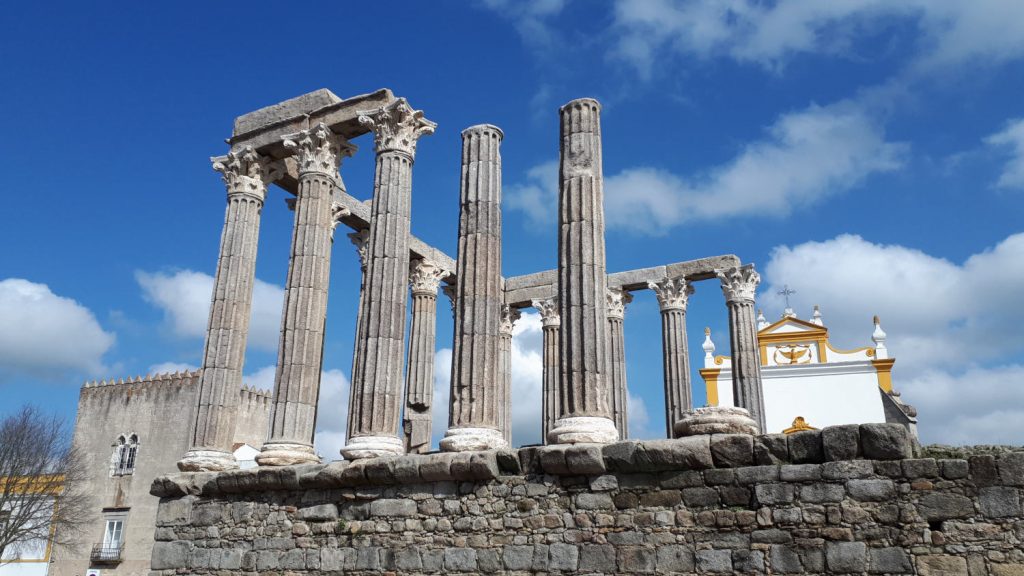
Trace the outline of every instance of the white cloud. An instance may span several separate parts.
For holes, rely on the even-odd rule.
[[[747,145],[733,159],[704,173],[685,178],[661,169],[641,166],[627,169],[605,178],[605,213],[608,227],[643,234],[664,234],[674,227],[689,221],[751,216],[764,217],[781,217],[810,206],[829,196],[839,194],[859,185],[870,175],[895,170],[902,165],[908,145],[886,141],[883,128],[872,120],[860,105],[845,101],[824,107],[813,105],[803,110],[782,115],[769,127],[765,138]],[[524,184],[510,187],[507,201],[510,208],[524,211],[535,224],[552,223],[557,215],[557,161],[534,166],[528,173]]]
[[[151,365],[147,370],[147,374],[154,375],[181,372],[189,372],[197,370],[199,367],[191,364],[171,361]]]
[[[881,0],[848,0],[839,2],[787,1],[768,3],[751,0],[727,0],[723,2],[698,2],[663,0],[617,0],[612,30],[617,38],[611,55],[630,64],[644,77],[652,76],[655,66],[674,54],[705,59],[722,56],[744,63],[750,62],[776,71],[795,56],[802,54],[820,54],[856,57],[851,48],[855,40],[868,38],[886,26],[902,23],[913,24],[918,33],[909,51],[911,72],[917,74],[958,65],[996,64],[1024,55],[1024,4],[1014,0],[980,0],[973,2],[954,0],[912,0],[900,2]]]
[[[1011,157],[1005,165],[997,183],[998,187],[1024,189],[1024,118],[1017,118],[1009,121],[1003,130],[986,138],[985,142],[991,146],[1009,149]]]
[[[243,384],[260,390],[273,391],[276,373],[276,365],[269,365],[260,368],[254,372],[243,375]]]
[[[557,44],[559,40],[554,28],[550,25],[549,20],[561,13],[568,0],[484,0],[483,5],[510,20],[526,45],[542,56],[547,56]]]
[[[857,236],[843,235],[827,241],[775,248],[764,270],[765,283],[759,299],[773,318],[783,309],[782,297],[776,293],[785,283],[797,289],[791,300],[800,317],[809,317],[812,305],[819,304],[833,340],[844,347],[870,345],[871,315],[880,314],[891,354],[895,356],[894,385],[905,392],[904,401],[919,407],[922,441],[951,443],[995,441],[1002,437],[996,426],[987,431],[969,425],[1002,412],[1024,412],[1020,360],[1024,352],[1024,308],[1017,304],[1024,289],[1024,232],[1010,236],[991,249],[979,253],[958,264],[904,246],[874,244]]]
[[[213,277],[205,273],[189,270],[179,270],[172,272],[154,272],[136,271],[136,279],[143,291],[144,299],[162,310],[173,333],[181,337],[204,337],[209,319],[210,298],[213,290]],[[256,279],[253,288],[252,314],[250,322],[248,345],[265,350],[276,351],[279,341],[280,323],[284,294],[284,288]]]
[[[101,327],[92,311],[76,301],[53,293],[47,285],[16,278],[0,280],[0,357],[0,382],[16,376],[25,376],[55,380],[97,375],[107,371],[102,357],[114,346],[115,336]]]
[[[627,392],[627,414],[628,438],[633,439],[652,439],[665,438],[665,432],[654,432],[650,427],[650,420],[646,404],[643,398]]]
[[[347,424],[350,382],[346,375],[341,370],[333,369],[322,373],[317,415],[317,420],[315,438],[315,448],[325,461],[337,460],[341,458],[340,449],[345,445]]]

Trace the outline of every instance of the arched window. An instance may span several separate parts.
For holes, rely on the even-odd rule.
[[[114,475],[129,475],[133,474],[139,442],[137,434],[132,434],[126,439],[123,435],[119,437],[116,445],[114,454],[115,466]]]

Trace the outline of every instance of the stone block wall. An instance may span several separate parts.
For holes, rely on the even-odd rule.
[[[426,574],[459,573],[514,574],[793,574],[1024,574],[1024,451],[943,459],[912,457],[915,448],[900,425],[875,424],[780,436],[712,435],[673,440],[521,449],[517,451],[404,456],[343,463],[163,477],[153,482],[152,493],[161,497],[152,562],[153,575],[190,574]]]

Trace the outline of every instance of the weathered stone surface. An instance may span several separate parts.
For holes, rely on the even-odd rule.
[[[968,517],[975,513],[974,504],[971,499],[958,494],[946,493],[932,493],[922,497],[917,505],[918,513],[927,521],[943,520]]]
[[[822,445],[822,436],[820,431],[814,430],[796,432],[788,436],[788,444],[790,459],[792,463],[820,463],[824,461],[824,455]]]
[[[911,442],[906,428],[898,424],[863,424],[860,426],[861,446],[865,458],[875,460],[898,460],[912,457]]]
[[[588,475],[603,474],[606,470],[601,445],[593,444],[575,444],[565,450],[565,466],[571,474]]]
[[[876,472],[871,461],[861,460],[850,461],[828,462],[822,465],[822,477],[828,480],[845,480],[871,477]]]
[[[853,460],[861,455],[859,425],[852,425],[830,426],[821,430],[821,436],[823,448],[823,457],[827,461]]]
[[[733,571],[732,560],[732,555],[730,550],[697,550],[695,556],[696,562],[696,566],[699,572],[712,573],[729,573]]]
[[[910,556],[903,549],[894,547],[889,547],[885,548],[869,548],[869,563],[868,572],[873,574],[896,573],[912,573],[913,568]]]
[[[656,569],[658,573],[675,572],[692,572],[695,568],[695,561],[694,552],[690,547],[679,545],[670,545],[666,546],[658,546],[656,554]]]
[[[650,471],[700,469],[710,468],[714,466],[710,448],[710,436],[693,436],[671,440],[657,440],[643,442],[634,454],[635,469],[639,471]]]
[[[471,572],[477,570],[477,555],[476,550],[469,548],[449,548],[444,551],[444,567],[446,571],[461,572]]]
[[[1024,486],[1024,451],[1019,451],[1000,455],[998,459],[999,478],[1002,483],[1012,486]]]
[[[322,505],[309,506],[302,508],[298,511],[299,518],[308,521],[330,521],[337,520],[338,516],[337,506],[333,504],[320,504]]]
[[[939,474],[938,465],[935,459],[929,458],[904,460],[901,463],[903,474],[907,479],[936,478]]]
[[[825,549],[826,565],[831,573],[861,573],[867,568],[867,546],[862,542],[828,542]]]
[[[549,569],[556,571],[576,571],[579,561],[579,549],[575,546],[568,544],[554,543],[549,548]]]
[[[841,502],[845,494],[844,486],[838,484],[818,483],[814,483],[800,487],[800,501],[808,503],[832,503]]]
[[[153,570],[172,570],[182,568],[188,568],[191,549],[190,543],[182,541],[174,542],[156,542],[153,547],[151,562],[151,566]]]
[[[710,438],[710,448],[714,464],[718,467],[734,467],[749,466],[753,464],[753,436],[746,434],[713,434]]]
[[[845,484],[851,498],[856,500],[874,502],[884,501],[893,499],[896,495],[895,487],[892,481],[887,479],[854,479],[849,481]]]
[[[798,573],[803,571],[798,553],[791,546],[773,545],[770,549],[770,560],[772,571],[778,573]]]
[[[612,573],[617,569],[616,550],[615,546],[609,545],[584,545],[580,547],[578,570],[586,572],[605,573]]]
[[[1019,492],[1017,489],[1009,487],[987,487],[979,489],[979,498],[980,510],[984,516],[992,518],[1001,518],[1021,516],[1023,512]]]
[[[417,506],[414,500],[408,499],[380,499],[370,502],[370,512],[372,516],[397,517],[402,517],[415,516],[417,513]]]
[[[917,556],[916,561],[919,576],[968,576],[966,558],[944,555],[926,555],[924,556]]]
[[[756,436],[754,440],[754,453],[755,463],[759,465],[765,465],[783,463],[789,462],[788,442],[785,434],[766,434],[764,435]]]

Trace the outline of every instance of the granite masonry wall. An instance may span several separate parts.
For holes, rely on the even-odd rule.
[[[830,428],[786,436],[711,435],[670,440],[520,449],[516,451],[417,455],[305,466],[167,476],[155,480],[151,493],[160,497],[151,574],[433,574],[448,573],[537,574],[763,573],[1024,575],[1024,451],[966,452],[963,458],[924,458],[900,425],[873,424]]]

